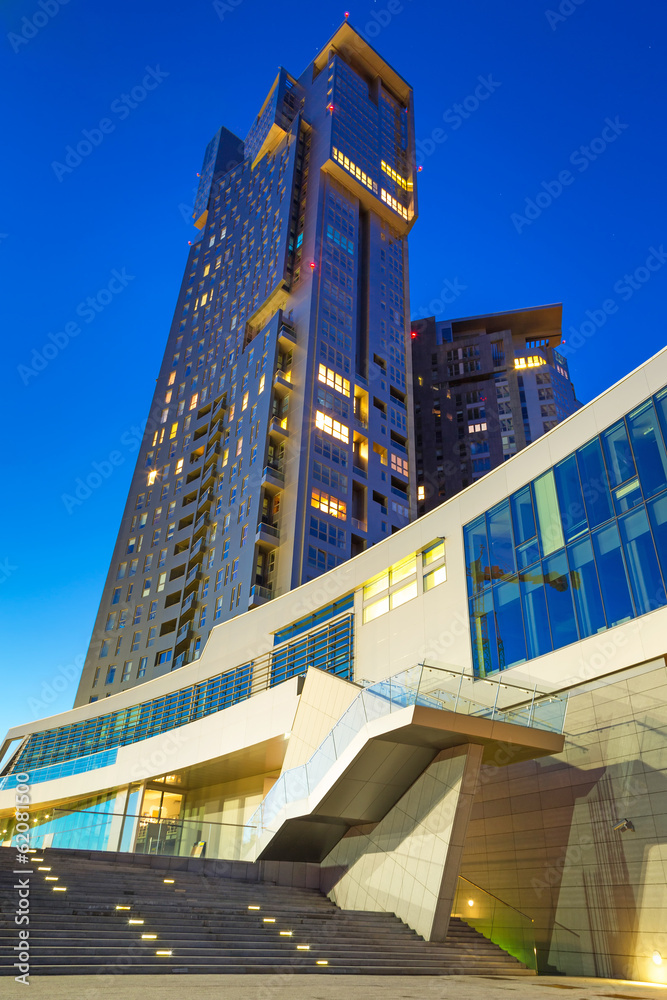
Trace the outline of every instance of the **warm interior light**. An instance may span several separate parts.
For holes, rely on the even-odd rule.
[[[468,899],[468,906],[470,907],[474,906],[474,900],[472,899]]]
[[[284,930],[279,932],[281,937],[282,936],[287,936],[291,937],[293,932],[290,930]]]
[[[302,945],[297,945],[297,950],[301,950],[305,951],[310,949],[310,946],[307,944],[300,944]]]
[[[316,961],[316,965],[324,966],[328,965],[328,960],[321,959]]]
[[[260,910],[260,906],[256,905],[249,905],[248,908],[248,910]]]
[[[116,905],[115,909],[118,910],[129,910],[132,908],[128,905]]]
[[[171,956],[172,954],[172,950],[157,950],[156,953],[157,956]]]
[[[53,887],[53,891],[60,891],[64,892],[68,890],[64,887]]]
[[[45,879],[45,881],[57,881],[58,879],[58,877],[54,876],[46,876]]]
[[[127,923],[137,925],[141,925],[145,924],[143,919],[138,919],[132,918]]]
[[[656,966],[660,966],[663,960],[660,952],[654,950],[652,957],[653,962]]]
[[[51,867],[49,866],[40,866],[39,868],[38,866],[38,871],[51,871]]]
[[[163,879],[163,882],[168,884],[172,884],[176,881],[173,879]]]
[[[275,918],[265,918],[267,917],[263,918],[263,922],[270,923],[275,923]]]
[[[157,934],[144,933],[141,936],[142,939],[148,939],[153,940],[157,938]]]

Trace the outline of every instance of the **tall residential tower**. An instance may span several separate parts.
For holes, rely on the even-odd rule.
[[[194,214],[198,234],[189,255],[139,457],[137,462],[75,703],[86,703],[154,678],[199,657],[211,627],[306,582],[406,525],[415,503],[408,431],[412,410],[408,312],[407,235],[416,217],[412,90],[346,21],[298,79],[282,68],[244,142],[221,127],[206,149]]]
[[[436,321],[434,317],[413,321],[411,330],[416,446],[416,480],[419,515],[436,507],[531,443],[579,408],[565,358],[556,349],[561,341],[561,305],[541,307],[453,320]]]

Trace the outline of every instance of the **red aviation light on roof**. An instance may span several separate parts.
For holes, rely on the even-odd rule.
[[[416,330],[411,330],[411,339],[416,339],[418,335]]]
[[[333,103],[332,103],[327,106],[327,110],[332,113],[333,113],[334,109],[334,107]]]
[[[316,263],[314,262],[310,262],[310,265],[309,265],[312,270],[314,270],[316,266]]]

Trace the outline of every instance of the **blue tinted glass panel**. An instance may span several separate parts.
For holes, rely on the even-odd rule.
[[[499,669],[498,650],[496,638],[493,598],[491,590],[483,591],[477,598],[470,601],[471,638],[473,651],[474,669],[478,676],[483,676]]]
[[[664,579],[667,580],[667,493],[647,504],[655,544]]]
[[[562,548],[564,544],[564,539],[553,471],[550,470],[532,482],[535,503],[540,543],[543,555],[548,555]]]
[[[639,480],[636,476],[635,478],[626,483],[621,486],[615,488],[612,492],[615,511],[619,515],[627,512],[643,502],[642,492],[639,484]]]
[[[664,388],[652,398],[655,406],[663,436],[663,442],[667,445],[667,388]]]
[[[653,404],[650,400],[628,415],[627,422],[634,455],[644,496],[649,497],[667,488],[667,455]]]
[[[485,517],[482,516],[464,528],[466,566],[468,578],[468,588],[470,594],[475,593],[489,582],[489,567]]]
[[[646,512],[643,507],[622,518],[619,523],[637,614],[644,614],[665,604],[665,592]]]
[[[606,471],[599,439],[595,438],[576,452],[577,459],[588,520],[591,528],[598,527],[613,516],[613,511]]]
[[[515,573],[515,565],[514,548],[511,525],[509,501],[504,501],[487,513],[487,532],[489,544],[489,559],[492,579],[505,579]]]
[[[497,628],[498,656],[501,667],[508,667],[526,660],[526,651],[518,577],[512,581],[494,588],[494,594]]]
[[[575,455],[571,455],[554,467],[554,475],[559,503],[564,536],[566,541],[571,541],[588,531],[588,526]]]
[[[593,533],[593,545],[608,626],[612,627],[632,618],[634,613],[617,524],[615,522]]]
[[[536,531],[530,486],[527,486],[521,490],[513,494],[511,498],[512,514],[516,543],[519,544],[535,537]]]
[[[581,637],[591,636],[607,627],[590,536],[569,546],[568,551],[571,573],[570,577]]]
[[[636,471],[625,424],[622,419],[602,434],[603,446],[610,483],[612,487],[620,485],[636,475]]]
[[[516,553],[518,565],[521,569],[531,565],[540,559],[539,544],[535,538],[518,548]]]
[[[578,637],[568,566],[565,551],[561,551],[543,560],[545,586],[553,646],[556,649],[577,641]]]
[[[520,573],[522,601],[528,657],[532,658],[543,655],[552,650],[550,632],[547,626],[548,621],[546,599],[541,566],[536,566],[534,572]]]

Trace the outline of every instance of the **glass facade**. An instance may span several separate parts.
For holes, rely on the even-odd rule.
[[[516,665],[625,622],[667,604],[667,388],[663,389],[563,460],[464,527],[464,539],[474,673],[481,676]]]
[[[353,615],[347,615],[328,626],[311,633],[298,641],[289,643],[281,649],[274,652],[271,661],[271,687],[306,671],[310,667],[330,672],[346,680],[352,680],[353,672],[353,655],[354,619]]]

